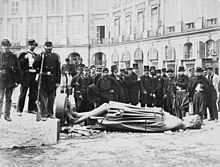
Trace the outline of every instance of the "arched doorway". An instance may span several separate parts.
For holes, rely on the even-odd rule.
[[[170,45],[165,46],[165,62],[167,69],[171,69],[175,70],[176,62],[175,63],[176,59],[176,54],[174,46],[173,48],[172,45],[168,44]]]
[[[117,65],[119,68],[119,55],[115,50],[114,53],[112,55],[112,64]]]
[[[106,66],[106,55],[102,52],[99,52],[95,53],[92,57],[92,63],[90,64],[95,65]]]
[[[130,53],[127,49],[122,53],[121,67],[121,68],[125,68],[130,67],[130,56],[131,58]]]
[[[138,64],[139,69],[138,72],[138,76],[144,75],[143,74],[143,53],[142,49],[138,48],[135,50],[134,56],[134,60],[136,64]]]
[[[70,60],[71,63],[73,63],[73,59],[76,59],[77,60],[77,64],[79,64],[81,62],[82,64],[82,59],[79,53],[75,52],[73,52],[68,55],[68,56]]]
[[[192,46],[193,46],[191,42],[187,42],[186,44],[185,42],[183,49],[184,55],[184,59],[188,59],[193,57]]]

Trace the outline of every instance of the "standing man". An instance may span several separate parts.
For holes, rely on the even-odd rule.
[[[37,73],[33,66],[34,59],[38,56],[37,55],[34,51],[35,49],[38,45],[33,38],[28,41],[28,50],[27,52],[23,52],[20,54],[18,59],[20,64],[22,74],[21,79],[20,95],[19,96],[17,110],[19,116],[21,116],[23,111],[24,106],[27,93],[28,89],[29,89],[29,94],[28,111],[29,113],[33,113],[36,114],[37,109],[35,104],[37,97],[37,83],[35,79]]]
[[[133,68],[129,68],[128,71],[128,78],[127,83],[129,91],[129,93],[128,91],[129,95],[130,103],[133,105],[137,105],[138,103],[139,88],[140,80],[142,79],[138,78],[137,72],[138,74],[138,64],[133,64]]]
[[[175,115],[175,112],[173,108],[173,104],[175,96],[175,90],[176,92],[175,84],[174,73],[173,75],[174,71],[171,69],[169,69],[167,70],[168,76],[165,82],[164,91],[163,89],[164,98],[168,99],[167,100],[167,112],[168,112],[173,115]]]
[[[10,113],[12,101],[11,99],[14,87],[16,87],[20,82],[21,76],[21,72],[17,57],[15,54],[10,51],[11,42],[7,39],[3,39],[1,43],[1,47],[2,49],[0,52],[0,117],[2,113],[3,102],[4,98],[5,95],[5,100],[4,117],[6,121],[12,121],[12,119],[10,117]]]
[[[40,96],[42,107],[42,120],[46,122],[48,116],[53,119],[55,118],[53,109],[55,96],[56,90],[60,83],[61,79],[61,67],[60,59],[58,54],[52,52],[53,46],[52,42],[48,41],[44,43],[45,52],[43,53],[37,57],[36,58],[33,64],[33,67],[38,71],[40,71],[41,66],[43,65],[42,83],[41,87]],[[44,60],[42,63],[42,59],[44,55]]]
[[[183,66],[180,66],[178,71],[179,73],[179,75],[176,82],[176,100],[177,108],[176,106],[177,111],[178,112],[176,112],[178,117],[180,118],[184,117],[186,112],[188,112],[188,109],[189,101],[187,89],[189,81],[188,77],[184,74],[185,70]]]
[[[149,66],[144,66],[144,75],[139,78],[141,78],[140,83],[140,95],[139,100],[141,104],[141,107],[145,107],[147,104],[147,107],[152,107],[152,101],[151,97],[152,93],[152,79],[149,75],[150,71]]]
[[[92,76],[91,76],[94,84],[96,85],[99,78],[101,77],[102,73],[102,67],[97,67],[96,69],[96,73]]]
[[[207,78],[203,76],[203,71],[201,67],[197,67],[196,69],[196,73],[195,77],[192,78],[189,82],[188,88],[189,92],[189,98],[193,103],[193,108],[194,114],[196,114],[200,115],[202,120],[203,120],[204,115],[206,112],[207,107],[207,103],[212,95],[211,92],[211,84],[207,79]]]
[[[126,82],[128,79],[128,75],[127,77],[126,70],[124,69],[120,69],[120,73],[119,77],[122,83],[121,88],[122,88],[123,98],[124,96],[123,101],[123,102],[128,104],[129,102],[129,98],[128,91],[129,93],[128,87]]]
[[[155,89],[155,93],[154,91],[155,96],[154,101],[155,99],[154,104],[157,108],[158,107],[162,107],[163,105],[163,92],[164,80],[161,76],[161,71],[162,70],[158,69],[156,71],[156,78],[154,79],[155,83],[154,81],[155,85],[154,84]]]
[[[213,95],[209,101],[208,106],[210,114],[210,121],[215,120],[217,123],[218,118],[218,114],[217,103],[219,99],[218,100],[219,96],[219,90],[218,88],[220,83],[219,76],[214,73],[213,68],[212,66],[208,66],[207,68],[206,66],[207,72],[207,76],[206,76],[207,78],[214,87],[214,89],[210,89],[213,91]]]

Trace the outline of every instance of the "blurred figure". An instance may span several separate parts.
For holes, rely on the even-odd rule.
[[[97,66],[96,71],[92,78],[94,84],[96,85],[99,78],[101,77],[102,73],[102,67],[98,67]]]
[[[194,68],[190,68],[189,71],[189,78],[196,76],[195,75],[195,69]]]
[[[96,72],[96,66],[95,65],[91,65],[90,68],[90,74],[92,78],[95,76]]]
[[[156,70],[155,86],[155,90],[154,94],[155,94],[154,102],[153,102],[156,107],[162,107],[163,105],[163,92],[164,80],[161,75],[161,70],[159,69]]]
[[[124,99],[123,97],[123,102],[128,104],[129,102],[129,96],[128,91],[129,93],[127,82],[126,82],[128,79],[128,77],[126,73],[127,73],[125,69],[120,69],[120,73],[119,77],[122,82],[121,88],[122,86],[123,95]]]

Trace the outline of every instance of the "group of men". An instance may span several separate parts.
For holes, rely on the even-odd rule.
[[[76,105],[76,111],[79,112],[89,111],[101,105],[110,101],[116,101],[136,105],[140,103],[141,107],[162,107],[167,112],[180,118],[184,117],[189,110],[189,103],[192,102],[194,114],[198,114],[203,118],[207,117],[207,107],[210,113],[210,120],[218,121],[218,114],[219,106],[217,105],[220,90],[219,77],[213,72],[213,68],[210,66],[206,68],[206,74],[201,67],[193,68],[189,70],[189,76],[185,75],[185,70],[183,66],[178,67],[178,72],[174,76],[174,71],[171,69],[166,70],[165,68],[157,69],[153,66],[144,66],[144,74],[138,77],[138,64],[133,64],[133,66],[125,69],[118,69],[117,65],[112,65],[110,70],[106,67],[97,66],[93,65],[89,67],[85,66],[82,62],[77,60],[77,57],[71,57],[71,62],[69,57],[66,58],[66,64],[62,65],[58,54],[52,52],[53,46],[52,42],[48,41],[44,44],[44,52],[37,54],[34,51],[38,45],[34,39],[28,40],[28,51],[20,53],[18,57],[10,51],[11,42],[5,38],[1,43],[2,49],[0,53],[0,109],[1,115],[4,96],[5,96],[5,120],[10,121],[11,98],[14,87],[21,83],[17,109],[18,115],[21,116],[24,109],[25,99],[29,89],[29,93],[28,112],[33,113],[37,112],[36,100],[38,96],[41,103],[42,110],[42,120],[49,118],[55,118],[53,106],[57,88],[60,84],[62,77],[66,78],[67,93],[71,95],[73,89],[73,95]]]
[[[36,54],[34,51],[38,45],[34,39],[30,39],[28,42],[28,50],[17,55],[10,51],[11,44],[8,39],[3,39],[1,43],[0,62],[0,114],[4,113],[2,108],[5,95],[5,102],[4,117],[6,121],[12,121],[10,114],[11,105],[12,101],[11,99],[14,88],[20,84],[20,93],[17,106],[17,112],[20,117],[24,109],[25,101],[27,95],[28,89],[29,91],[28,113],[36,113],[37,111],[36,101],[38,96],[41,106],[41,110],[42,120],[45,121],[49,117],[53,119],[55,118],[53,108],[56,90],[60,83],[61,77],[61,65],[60,58],[58,54],[52,52],[53,44],[49,41],[45,42],[44,47],[45,51],[40,54]],[[40,83],[41,83],[39,88],[39,79],[41,79]]]

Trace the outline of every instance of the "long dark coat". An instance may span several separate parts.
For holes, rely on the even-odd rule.
[[[61,78],[61,68],[59,55],[56,54],[56,53],[52,53],[48,55],[45,54],[44,56],[43,69],[43,73],[46,74],[47,72],[51,72],[51,75],[42,75],[42,87],[43,89],[48,91],[52,91],[56,90],[56,84],[60,84]],[[35,59],[34,64],[33,62],[33,67],[39,71],[40,71],[40,69],[42,61],[42,56],[37,56]]]
[[[20,83],[21,79],[21,71],[20,66],[18,62],[17,56],[13,53],[12,52],[4,53],[0,52],[0,70],[4,70],[7,72],[5,73],[0,73],[0,88],[5,88],[14,87],[15,85],[15,83]]]
[[[156,98],[154,100],[154,105],[157,107],[162,107],[163,105],[163,93],[164,79],[161,77],[156,76],[158,77],[154,78],[155,87],[154,91],[155,89],[154,93],[156,96]]]
[[[114,89],[113,87],[114,91],[113,96],[113,101],[122,102],[123,102],[123,93],[121,85],[122,85],[122,81],[119,79],[118,81],[115,75],[114,74],[110,74],[109,77],[111,77],[113,79],[114,83]]]
[[[122,81],[122,85],[121,86],[123,93],[123,102],[125,103],[129,103],[130,99],[129,98],[129,92],[128,94],[129,91],[127,83],[128,77],[126,76],[122,76],[124,77],[120,76],[120,80]]]
[[[140,94],[139,100],[141,104],[147,104],[149,106],[153,105],[152,104],[151,93],[152,95],[152,78],[150,76],[146,76],[144,75],[139,78],[141,78],[140,89],[141,89]]]
[[[126,82],[128,86],[128,92],[130,103],[133,105],[137,105],[138,103],[138,99],[140,82],[137,80],[138,78],[137,74],[133,73],[127,77],[129,79]]]
[[[22,72],[21,79],[21,85],[27,87],[29,86],[30,82],[29,67],[29,60],[25,58],[26,54],[28,54],[27,52],[23,52],[19,55],[18,59],[21,69],[21,74]],[[33,53],[34,60],[37,56],[37,54],[35,53]],[[36,76],[36,73],[34,73],[32,74]]]

